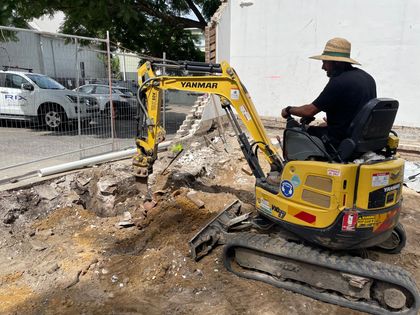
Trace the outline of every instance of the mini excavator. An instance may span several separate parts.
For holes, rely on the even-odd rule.
[[[167,89],[217,94],[234,130],[241,149],[256,179],[255,190],[255,213],[245,213],[239,201],[233,202],[197,233],[189,242],[192,257],[197,260],[206,255],[217,245],[223,245],[223,259],[225,267],[238,276],[261,281],[326,302],[374,314],[417,314],[420,307],[419,291],[412,276],[402,268],[365,258],[366,249],[376,249],[392,254],[398,254],[405,245],[406,236],[403,226],[398,222],[402,204],[402,186],[404,162],[397,154],[398,136],[391,130],[398,108],[397,100],[383,98],[373,99],[364,106],[350,125],[347,136],[338,147],[331,146],[327,137],[321,139],[310,136],[305,130],[309,120],[304,119],[298,122],[289,116],[283,136],[282,153],[269,139],[247,90],[232,67],[226,61],[219,64],[181,61],[165,65],[147,61],[138,70],[138,91],[139,111],[136,143],[137,152],[133,159],[134,174],[141,180],[146,180],[153,170],[153,164],[157,157],[157,146],[165,137],[165,131],[160,122],[162,91]],[[270,170],[265,174],[258,159],[259,149],[270,165]],[[157,75],[157,69],[163,66],[172,71],[180,71],[182,75]],[[252,140],[242,131],[238,116]]]

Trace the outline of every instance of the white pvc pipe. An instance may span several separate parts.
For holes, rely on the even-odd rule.
[[[41,177],[72,170],[80,168],[91,165],[113,160],[120,159],[132,156],[136,153],[136,149],[130,149],[122,151],[114,152],[81,160],[62,164],[44,168],[38,170],[38,176]],[[170,145],[170,141],[159,143],[158,150],[162,150],[166,148]]]

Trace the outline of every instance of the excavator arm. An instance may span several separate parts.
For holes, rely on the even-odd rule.
[[[162,126],[160,125],[162,90],[174,90],[204,93],[210,93],[218,95],[236,134],[242,150],[255,178],[260,179],[265,177],[253,149],[254,144],[261,150],[271,166],[271,170],[282,170],[282,160],[276,148],[271,142],[267,135],[253,103],[245,87],[234,70],[228,63],[214,64],[195,62],[184,62],[174,65],[165,64],[165,68],[193,72],[197,75],[176,76],[166,75],[160,76],[156,74],[155,69],[156,65],[150,62],[146,62],[138,69],[139,91],[138,96],[143,119],[139,119],[138,129],[136,141],[137,153],[133,158],[134,174],[139,177],[147,177],[152,171],[153,164],[157,157],[157,147],[159,142],[163,141],[165,132]],[[242,130],[236,116],[232,110],[232,106],[253,140],[253,145],[250,144],[246,135]]]

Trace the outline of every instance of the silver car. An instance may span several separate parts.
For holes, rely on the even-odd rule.
[[[114,116],[117,118],[126,118],[135,117],[137,110],[137,101],[134,93],[130,90],[124,87],[112,86],[112,92],[111,96],[114,109]],[[101,113],[109,117],[110,113],[110,108],[109,85],[97,84],[87,84],[79,87],[79,91],[85,94],[89,94],[95,97],[98,101]]]

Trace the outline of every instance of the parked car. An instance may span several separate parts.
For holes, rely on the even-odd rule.
[[[119,118],[126,117],[135,117],[137,110],[137,101],[135,95],[129,89],[122,87],[116,86],[112,86],[112,93],[111,95],[114,109],[114,113],[115,117]],[[87,84],[79,87],[79,91],[82,93],[88,94],[95,97],[99,103],[100,111],[107,116],[111,115],[110,114],[110,108],[109,85],[97,84]]]
[[[124,98],[130,103],[132,107],[137,108],[137,103],[138,105],[136,94],[130,89],[126,87],[116,86],[117,87],[112,87],[114,88],[124,94],[125,95],[120,95],[120,97]]]
[[[88,95],[79,95],[79,105],[76,92],[66,89],[66,88],[48,76],[27,71],[12,71],[7,69],[5,70],[0,70],[0,119],[23,120],[31,120],[51,130],[57,130],[63,127],[65,123],[78,121],[78,111],[80,111],[80,117],[83,122],[91,120],[92,114],[99,111],[99,105],[95,98]]]

